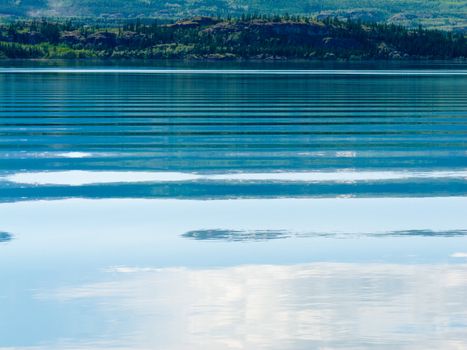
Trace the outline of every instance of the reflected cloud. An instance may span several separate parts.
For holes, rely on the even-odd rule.
[[[467,265],[334,264],[317,263],[304,265],[254,265],[212,269],[120,267],[108,269],[110,280],[42,293],[36,296],[42,300],[57,300],[71,307],[76,303],[86,302],[93,317],[113,325],[114,334],[122,334],[119,346],[137,349],[273,349],[359,349],[376,348],[421,349],[431,348],[446,349],[467,348],[467,303]]]
[[[355,158],[357,156],[357,152],[353,151],[340,151],[335,153],[335,156],[339,158]]]
[[[181,235],[184,238],[203,241],[224,241],[239,242],[262,241],[292,238],[302,238],[325,237],[339,239],[352,239],[360,237],[374,237],[378,238],[393,237],[414,237],[418,236],[423,237],[460,237],[467,236],[467,230],[452,230],[444,231],[422,230],[412,230],[398,231],[379,233],[350,233],[302,232],[295,232],[284,230],[239,230],[217,229],[208,229],[204,230],[195,230],[187,232]]]
[[[6,232],[0,232],[0,243],[4,242],[8,242],[12,240],[12,235]]]
[[[116,153],[104,152],[92,152],[71,151],[67,152],[47,151],[42,152],[36,151],[9,151],[3,152],[0,156],[0,158],[7,159],[45,159],[66,158],[71,159],[94,158],[101,158],[108,157]]]
[[[259,173],[239,173],[209,174],[174,172],[115,171],[84,171],[80,170],[66,171],[34,172],[17,173],[4,176],[4,180],[15,183],[38,185],[56,185],[79,186],[93,184],[120,183],[156,183],[198,181],[231,182],[281,182],[328,183],[332,182],[341,183],[348,183],[374,181],[392,181],[414,179],[467,179],[467,169],[452,171],[348,171],[326,172],[281,172]],[[74,152],[73,158],[81,158],[82,154]]]
[[[68,152],[58,153],[57,155],[58,157],[75,159],[84,158],[88,158],[92,156],[92,153],[84,152],[78,152],[74,151],[76,152]]]
[[[411,236],[434,237],[458,237],[467,236],[467,230],[454,230],[442,231],[422,230],[408,230],[404,231],[399,231],[390,233],[387,235],[401,237],[405,236],[409,237]]]

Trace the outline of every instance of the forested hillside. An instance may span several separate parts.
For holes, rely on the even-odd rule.
[[[150,17],[177,19],[199,15],[220,16],[240,16],[247,13],[259,13],[301,15],[313,15],[322,18],[328,16],[367,21],[381,21],[409,26],[417,26],[422,23],[426,28],[451,29],[462,31],[467,31],[467,0],[298,0],[294,1],[286,0],[47,0],[0,0],[0,16],[36,16],[121,18]]]
[[[155,21],[147,25],[138,20],[113,27],[103,26],[87,22],[34,20],[18,21],[0,26],[0,57],[7,58],[132,58],[155,59],[257,59],[266,60],[303,59],[353,60],[370,59],[450,59],[467,57],[467,42],[464,34],[432,30],[426,30],[421,27],[413,30],[391,24],[366,24],[358,21],[333,19],[329,18],[319,21],[311,17],[288,16],[254,16],[248,15],[241,18],[227,19],[207,17],[199,17],[168,23],[159,23]]]

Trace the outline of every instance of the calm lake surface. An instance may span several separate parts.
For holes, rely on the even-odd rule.
[[[259,349],[289,350],[328,349],[467,349],[467,65],[458,64],[324,64],[312,66],[296,64],[265,64],[93,65],[71,65],[5,62],[0,71],[0,349],[178,350]]]

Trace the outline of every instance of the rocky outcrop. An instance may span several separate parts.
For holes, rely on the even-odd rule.
[[[86,44],[91,44],[91,45],[103,48],[107,48],[114,47],[116,44],[116,34],[114,33],[103,31],[105,32],[98,32],[90,35],[86,37]]]
[[[172,28],[196,28],[214,25],[218,23],[220,21],[212,17],[208,17],[199,16],[186,20],[180,20],[172,24],[167,25],[167,27]]]
[[[383,42],[379,44],[377,48],[378,52],[378,58],[386,58],[390,59],[395,60],[405,59],[409,57],[409,55],[398,50],[394,47]]]
[[[79,31],[67,31],[62,33],[60,37],[60,41],[69,45],[75,45],[81,43],[85,41],[85,39],[81,34]]]
[[[317,36],[321,36],[328,33],[328,29],[324,26],[320,24],[299,22],[271,22],[256,20],[258,21],[244,22],[221,22],[206,29],[205,33],[221,34],[237,32],[255,32],[270,36]]]

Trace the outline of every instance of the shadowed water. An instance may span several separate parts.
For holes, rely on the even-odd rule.
[[[0,70],[0,322],[0,349],[178,350],[205,349],[467,349],[467,69],[463,64],[392,63],[318,64],[314,67],[291,63],[263,64],[172,64],[156,66],[75,64],[7,62]]]

